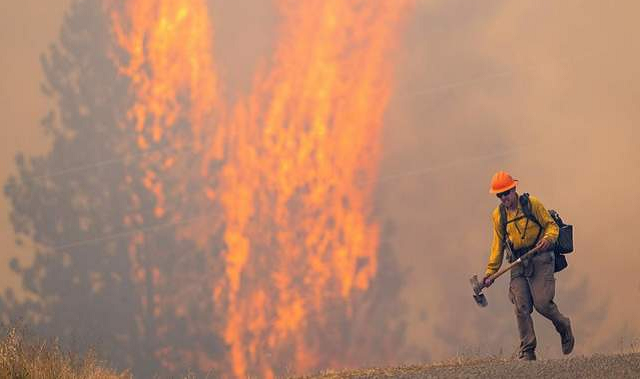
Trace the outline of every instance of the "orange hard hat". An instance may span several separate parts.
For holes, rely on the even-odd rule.
[[[511,175],[503,171],[499,171],[492,177],[491,184],[490,193],[495,194],[503,192],[511,189],[516,187],[518,180],[514,180]]]

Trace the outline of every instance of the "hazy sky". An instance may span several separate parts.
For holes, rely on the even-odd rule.
[[[618,348],[640,338],[640,278],[640,251],[634,238],[640,206],[637,200],[640,160],[637,123],[640,118],[637,102],[640,91],[640,52],[634,18],[640,7],[637,2],[570,1],[566,2],[444,1],[420,8],[406,36],[395,104],[390,108],[386,132],[382,177],[389,176],[380,186],[381,215],[395,221],[396,231],[392,238],[403,263],[412,270],[406,289],[407,300],[412,306],[409,338],[419,345],[430,345],[434,356],[448,356],[461,349],[511,352],[516,345],[514,312],[507,299],[507,279],[502,279],[487,292],[491,306],[479,311],[470,296],[469,275],[484,272],[490,241],[490,213],[498,200],[487,192],[492,173],[503,168],[520,180],[520,190],[535,194],[549,208],[557,208],[567,221],[575,224],[576,252],[568,257],[569,269],[557,275],[557,301],[561,311],[570,316],[576,329],[578,354]],[[546,356],[558,354],[557,336],[549,321],[536,317],[540,348]]]
[[[576,252],[568,257],[570,268],[558,275],[557,300],[561,311],[571,317],[577,335],[576,353],[615,349],[640,335],[640,249],[635,239],[640,202],[636,198],[640,182],[637,123],[640,119],[640,51],[635,24],[640,5],[636,1],[482,1],[421,1],[408,23],[398,55],[396,91],[387,115],[375,216],[394,225],[394,233],[389,236],[404,268],[411,269],[403,297],[409,305],[409,342],[427,349],[433,358],[446,357],[465,349],[493,352],[503,349],[509,353],[517,343],[515,321],[507,296],[505,277],[487,291],[490,307],[481,310],[473,303],[468,277],[484,271],[490,243],[490,213],[498,201],[488,194],[489,179],[496,170],[507,169],[519,180],[523,191],[531,192],[576,226]],[[0,36],[2,69],[0,112],[3,116],[0,163],[0,181],[13,172],[15,152],[37,153],[46,150],[46,141],[37,123],[51,105],[38,89],[42,76],[38,56],[56,39],[63,9],[70,1],[47,1],[45,9],[35,0],[5,1],[0,16]],[[265,1],[257,1],[252,14],[241,13],[237,8],[218,5],[217,16],[250,17],[249,32],[235,34],[224,30],[218,35],[221,45],[233,46],[237,38],[267,38],[259,30],[272,27]],[[8,216],[8,205],[4,195],[0,201],[0,242],[4,248],[0,262],[0,287],[18,284],[9,273],[6,257],[18,254]],[[541,354],[556,355],[560,345],[550,323],[537,315],[535,319]],[[247,50],[238,49],[237,55],[227,59],[239,62],[239,69],[228,73],[239,87],[245,85],[239,72],[253,70]],[[270,45],[266,40],[256,42],[263,55]]]
[[[9,175],[15,173],[15,154],[20,151],[30,154],[43,153],[47,147],[47,141],[38,123],[53,105],[40,91],[40,84],[44,78],[40,64],[40,57],[57,38],[64,10],[71,2],[70,0],[53,0],[44,2],[35,0],[3,1],[0,14],[0,67],[2,67],[0,85],[0,112],[2,119],[0,146],[0,179],[3,187]],[[3,191],[0,201],[0,243],[2,247],[2,255],[0,259],[0,288],[19,285],[19,281],[8,268],[7,257],[19,254],[25,255],[29,250],[25,248],[19,249],[15,246],[12,226],[9,221],[9,205]]]

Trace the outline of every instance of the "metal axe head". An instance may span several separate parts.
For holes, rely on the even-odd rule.
[[[474,293],[473,292],[473,297],[477,304],[482,307],[486,307],[488,304],[488,302],[485,296],[482,292],[482,291],[484,287],[484,283],[480,283],[478,279],[477,275],[472,275],[474,276],[470,278],[470,282]]]

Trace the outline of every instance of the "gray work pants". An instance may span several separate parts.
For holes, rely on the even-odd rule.
[[[533,308],[542,315],[551,321],[558,333],[562,333],[569,325],[569,319],[560,313],[553,300],[555,293],[554,262],[553,252],[542,252],[535,255],[526,262],[517,266],[512,269],[509,293],[509,298],[515,306],[515,311],[520,338],[520,352],[535,351],[537,343],[531,315]]]

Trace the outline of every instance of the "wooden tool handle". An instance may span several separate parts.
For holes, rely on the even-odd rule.
[[[493,281],[505,273],[510,270],[516,265],[520,263],[525,259],[533,255],[539,251],[541,247],[534,247],[515,261],[511,263],[502,269],[490,276],[489,279]]]

